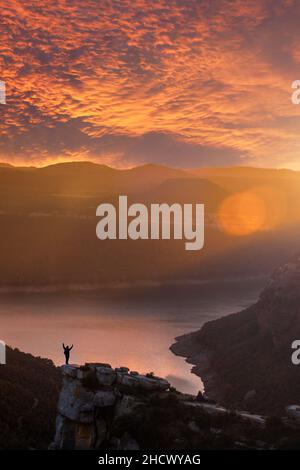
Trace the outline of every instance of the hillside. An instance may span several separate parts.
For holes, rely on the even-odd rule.
[[[291,345],[294,340],[300,338],[300,258],[298,257],[275,271],[270,282],[262,293],[257,303],[243,311],[205,324],[201,330],[182,337],[177,338],[177,342],[172,347],[172,351],[187,358],[188,362],[194,364],[193,372],[201,376],[208,394],[225,404],[242,409],[248,408],[262,413],[277,414],[282,415],[286,406],[299,403],[300,391],[300,380],[299,367],[292,364],[291,359],[292,350]]]
[[[7,364],[0,366],[0,449],[12,449],[47,448],[52,435],[55,424],[56,403],[61,382],[61,371],[53,365],[52,360],[37,358],[16,349],[7,348]]]

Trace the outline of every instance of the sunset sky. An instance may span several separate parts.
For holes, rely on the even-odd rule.
[[[0,105],[0,160],[14,164],[41,165],[59,161],[90,160],[122,168],[148,162],[183,167],[250,165],[300,169],[300,107],[291,103],[291,83],[300,77],[300,4],[299,0],[204,0],[86,0],[28,1],[0,0],[1,12],[0,79],[7,83],[7,105]]]

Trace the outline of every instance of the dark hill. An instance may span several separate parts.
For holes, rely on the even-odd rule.
[[[7,348],[7,364],[0,367],[0,449],[14,449],[47,448],[52,436],[55,425],[56,404],[61,383],[61,371],[53,365],[52,360],[37,358],[16,349]]]
[[[183,178],[177,179],[170,179],[162,183],[156,190],[151,199],[154,202],[165,202],[169,204],[176,202],[183,204],[193,203],[192,204],[201,203],[205,204],[206,210],[209,211],[215,211],[222,200],[226,197],[228,193],[218,185],[207,180],[199,178]]]
[[[293,341],[300,338],[300,257],[276,270],[269,284],[262,293],[257,303],[244,311],[205,324],[202,329],[194,333],[178,338],[176,343],[172,346],[173,352],[187,357],[188,362],[195,364],[193,371],[203,379],[206,389],[210,396],[219,400],[228,406],[233,406],[242,409],[250,406],[251,410],[271,414],[283,414],[286,406],[300,403],[300,366],[293,365],[291,359],[292,352],[291,345]]]

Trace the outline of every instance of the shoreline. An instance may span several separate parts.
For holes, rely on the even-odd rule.
[[[176,356],[184,358],[186,363],[192,365],[191,373],[199,377],[203,385],[203,390],[211,399],[218,401],[222,397],[217,393],[216,380],[217,376],[214,373],[211,363],[213,352],[200,347],[198,342],[196,347],[192,338],[202,329],[189,333],[175,338],[175,342],[170,347],[170,351]]]
[[[111,289],[149,288],[151,287],[155,288],[173,286],[187,286],[208,285],[216,283],[228,284],[264,280],[269,278],[265,273],[258,275],[232,277],[225,280],[221,278],[211,279],[206,279],[188,278],[179,280],[161,281],[148,280],[140,281],[117,281],[105,283],[91,283],[57,284],[18,286],[9,285],[7,286],[0,286],[0,294],[23,293],[46,293],[69,292],[90,292]]]

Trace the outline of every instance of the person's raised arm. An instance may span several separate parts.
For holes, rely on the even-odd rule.
[[[70,350],[73,349],[73,343],[70,348]]]
[[[63,347],[64,351],[65,350],[65,346],[64,343],[62,343]]]

